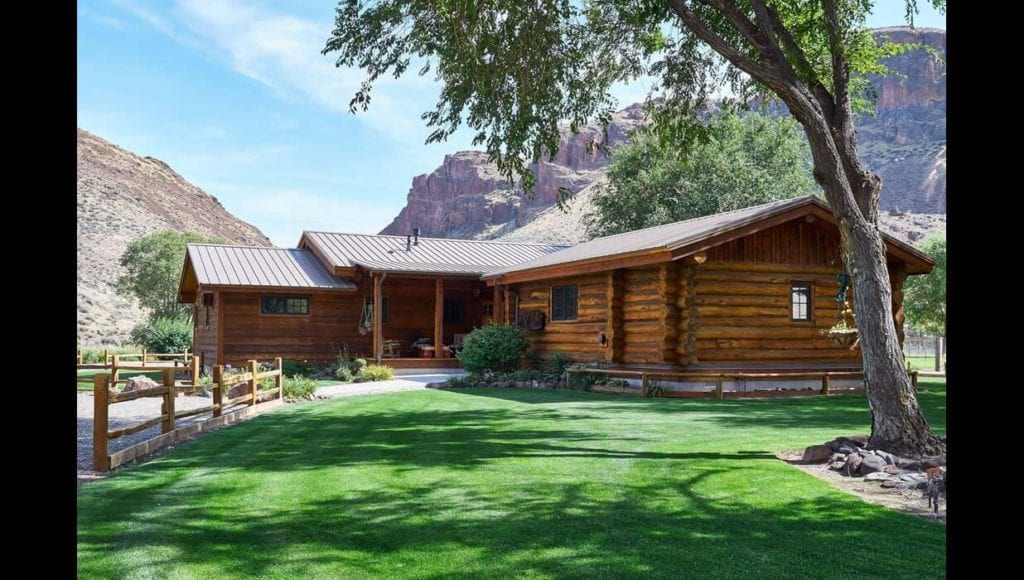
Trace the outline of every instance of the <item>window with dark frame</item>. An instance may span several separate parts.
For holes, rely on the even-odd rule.
[[[261,314],[270,315],[309,315],[309,298],[304,296],[263,296],[261,299]]]
[[[791,319],[794,321],[812,321],[811,310],[812,306],[811,302],[812,290],[811,284],[807,283],[793,283],[791,286]]]
[[[551,289],[551,321],[568,321],[577,319],[577,308],[578,286],[574,284],[568,285],[553,286]]]
[[[462,324],[465,319],[465,300],[454,298],[444,299],[443,310],[443,323]]]
[[[493,317],[494,311],[494,307],[493,303],[487,303],[482,305],[482,312],[483,316]]]

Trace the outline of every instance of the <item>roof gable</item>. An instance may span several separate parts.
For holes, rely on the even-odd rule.
[[[691,255],[756,231],[806,215],[814,215],[835,225],[835,220],[828,206],[814,196],[805,196],[633,231],[595,239],[555,253],[488,273],[484,278],[495,278],[509,274],[592,263],[596,270],[600,263],[622,258],[651,256],[646,261],[665,261]],[[933,263],[930,258],[912,246],[887,234],[883,234],[889,252],[908,263],[908,273],[923,273],[931,270]]]

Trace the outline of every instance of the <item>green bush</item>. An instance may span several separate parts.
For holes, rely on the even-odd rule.
[[[187,350],[192,350],[193,331],[191,323],[187,319],[179,318],[160,317],[136,325],[131,332],[132,341],[142,345],[150,352],[159,353],[179,353]]]
[[[488,371],[493,372],[510,372],[516,370],[529,346],[525,333],[510,325],[491,324],[474,330],[465,336],[462,349],[457,357],[466,371],[480,373]]]
[[[284,396],[292,398],[303,398],[313,394],[316,390],[317,384],[316,380],[302,375],[286,376],[283,381]]]
[[[309,374],[310,366],[306,361],[302,361],[290,359],[284,359],[282,362],[282,372],[287,376],[295,376],[300,375],[305,376]]]
[[[545,363],[545,361],[540,353],[536,351],[530,350],[524,355],[524,365],[529,368],[543,370]]]
[[[345,382],[350,382],[353,380],[354,376],[352,372],[349,367],[344,364],[339,364],[335,370],[334,377],[340,381]]]
[[[544,374],[540,371],[536,370],[518,370],[510,374],[509,380],[513,380],[519,382],[526,381],[541,380],[544,378]]]
[[[597,373],[581,372],[574,372],[570,374],[570,379],[567,385],[569,389],[578,390],[589,391],[593,385],[601,383],[604,378],[603,375]]]
[[[359,376],[367,366],[367,361],[363,358],[348,358],[347,355],[339,358],[337,368],[346,368],[351,376]]]
[[[393,369],[388,366],[369,365],[364,368],[360,374],[360,378],[367,381],[379,381],[392,379],[394,376]]]
[[[572,362],[567,354],[561,352],[557,352],[545,362],[545,368],[549,374],[555,375],[557,377],[561,377],[564,373],[565,370]]]
[[[650,381],[647,386],[646,391],[642,394],[647,397],[660,397],[664,396],[667,390],[666,386],[662,383],[658,381]],[[628,386],[628,382],[627,384],[622,386]]]

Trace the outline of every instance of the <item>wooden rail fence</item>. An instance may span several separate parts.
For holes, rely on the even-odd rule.
[[[175,411],[175,394],[181,386],[175,383],[174,372],[182,368],[166,367],[161,368],[163,381],[160,387],[130,392],[120,392],[111,389],[117,384],[112,379],[117,372],[98,374],[94,377],[93,465],[95,471],[101,472],[113,469],[129,461],[205,430],[232,423],[266,410],[283,402],[282,359],[276,357],[274,369],[259,373],[257,360],[249,360],[247,373],[225,375],[222,364],[213,368],[213,382],[209,384],[213,395],[213,404],[195,409]],[[109,426],[109,405],[149,397],[162,397],[161,415],[130,426],[112,430]],[[145,430],[158,424],[162,425],[160,435],[110,454],[108,441]],[[176,420],[211,412],[211,418],[182,427],[176,427]],[[244,394],[225,400],[224,395],[240,383],[248,386]],[[275,378],[275,387],[260,391],[259,380],[271,377]],[[191,386],[198,384],[198,376],[194,375],[194,381]],[[227,411],[237,405],[243,406]],[[193,367],[198,363],[195,357]],[[119,370],[127,370],[124,365]]]
[[[566,371],[566,382],[570,382],[572,373],[591,373],[618,376],[640,377],[642,387],[598,387],[591,389],[597,392],[607,392],[646,395],[652,378],[674,379],[681,382],[702,382],[714,384],[714,389],[706,391],[664,391],[660,396],[680,398],[759,398],[860,393],[864,392],[864,388],[832,388],[831,381],[837,379],[863,379],[863,371],[780,371],[776,372],[732,371],[672,371],[569,367]],[[794,389],[782,390],[727,391],[723,387],[726,381],[754,380],[821,380],[821,389],[811,391]],[[916,392],[918,383],[918,371],[910,371],[911,381]]]
[[[112,354],[106,349],[102,350],[103,356],[103,361],[95,363],[84,363],[84,353],[79,349],[77,352],[77,365],[79,369],[87,369],[110,368],[115,356],[122,361],[126,361],[130,359],[139,359],[135,362],[143,366],[158,367],[176,364],[177,360],[188,361],[192,358],[188,349],[178,353],[152,353],[143,348],[141,353],[130,353]]]
[[[144,351],[140,354],[114,354],[101,367],[94,365],[78,365],[78,369],[102,368],[110,370],[110,383],[115,386],[119,383],[124,383],[128,379],[119,377],[122,371],[155,371],[171,370],[175,373],[182,372],[189,372],[191,382],[177,384],[176,388],[180,391],[194,392],[198,385],[200,372],[199,357],[193,355],[189,356],[187,350],[183,353],[148,353]],[[77,383],[94,383],[93,378],[76,377]],[[141,359],[136,361],[124,360],[136,357]],[[166,357],[175,357],[170,360],[158,360]],[[181,362],[185,360],[188,364]],[[81,354],[79,350],[79,359]]]

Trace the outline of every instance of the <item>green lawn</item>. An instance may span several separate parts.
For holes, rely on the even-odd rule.
[[[920,370],[934,371],[935,367],[935,361],[934,356],[913,356],[905,358],[911,361],[915,369]],[[942,361],[945,362],[945,356]]]
[[[77,390],[93,390],[94,385],[93,379],[96,374],[105,373],[109,374],[110,369],[82,369],[77,371],[77,378],[81,381],[86,381],[77,383]],[[119,371],[119,378],[127,378],[138,375],[146,375],[158,382],[162,381],[162,371]]]
[[[647,399],[566,391],[477,389],[454,392],[428,391],[348,398],[292,405],[184,445],[147,464],[80,488],[78,499],[78,577],[265,578],[347,578],[592,577],[927,578],[944,576],[945,526],[868,504],[775,459],[773,453],[868,430],[869,416],[863,396],[728,401]],[[945,432],[945,388],[942,380],[922,378],[919,398],[935,428]]]

